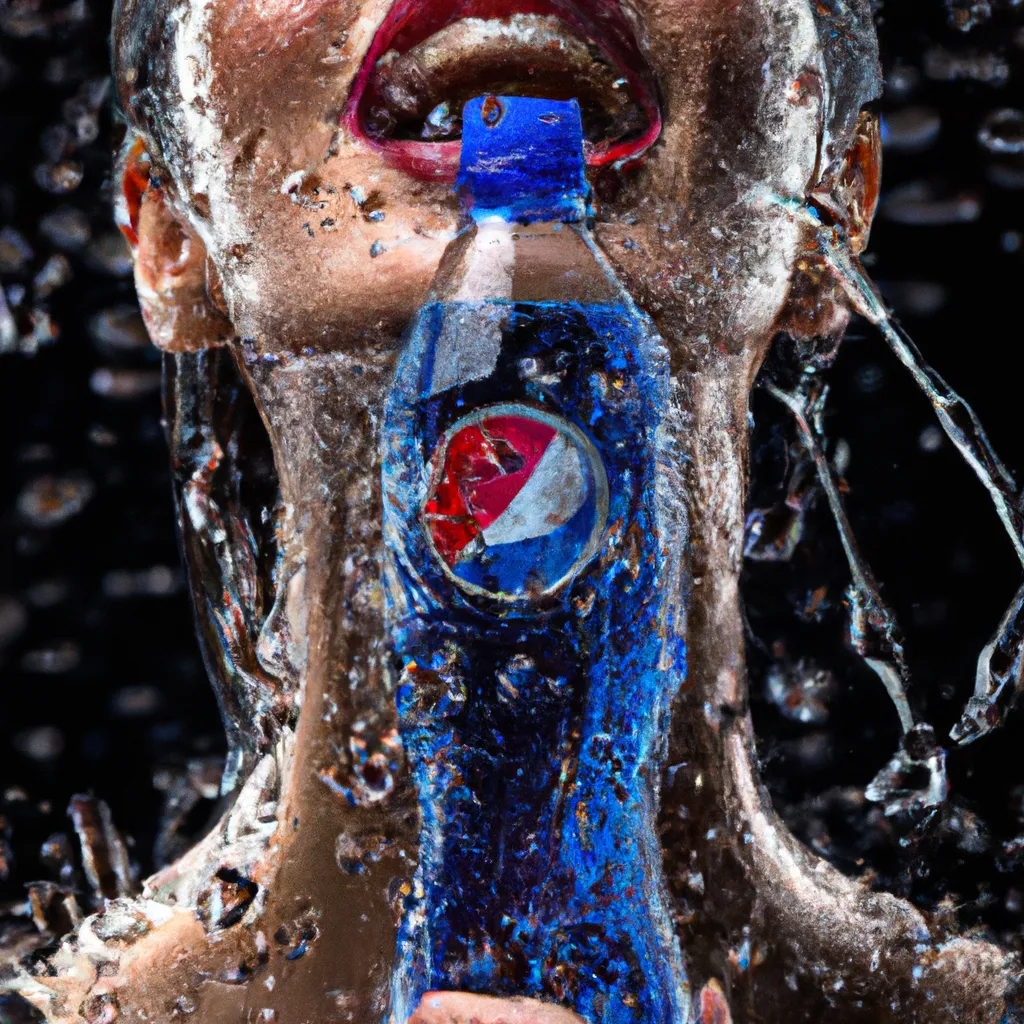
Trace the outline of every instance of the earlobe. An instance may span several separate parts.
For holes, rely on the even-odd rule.
[[[233,336],[231,325],[221,305],[212,298],[219,290],[216,276],[201,238],[175,206],[155,174],[141,140],[136,140],[125,152],[121,162],[122,191],[118,212],[119,226],[134,250],[136,288],[143,316],[152,341],[161,349],[174,352],[194,351],[226,344]]]
[[[866,247],[878,201],[881,169],[881,136],[878,116],[874,112],[862,111],[844,160],[809,192],[808,199],[826,216],[831,217],[845,235],[854,254],[859,255]],[[813,243],[796,261],[788,300],[776,324],[777,331],[786,333],[804,347],[807,358],[827,363],[832,359],[852,314],[845,290]]]

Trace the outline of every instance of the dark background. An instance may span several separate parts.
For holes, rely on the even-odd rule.
[[[6,879],[0,856],[0,904],[22,900],[25,882],[48,876],[38,846],[51,833],[68,829],[64,811],[72,793],[91,792],[108,802],[143,875],[151,870],[163,796],[153,784],[224,748],[217,715],[197,651],[176,545],[159,398],[159,358],[147,344],[134,305],[128,253],[111,223],[111,152],[118,135],[106,81],[108,3],[0,2],[0,274],[12,316],[0,320],[0,826],[11,854]],[[844,647],[842,596],[847,574],[827,515],[821,507],[809,517],[804,547],[790,565],[753,565],[747,579],[755,715],[766,777],[780,806],[798,833],[840,866],[1018,946],[1024,943],[1024,858],[1014,860],[1012,841],[1024,831],[1024,711],[1014,712],[999,732],[949,756],[952,793],[946,810],[922,832],[903,830],[863,800],[863,788],[896,749],[897,719],[878,682]],[[978,135],[994,111],[1024,109],[1024,8],[1011,1],[887,0],[878,10],[887,80],[885,194],[867,262],[927,358],[974,404],[1010,469],[1024,473],[1018,357],[1024,242],[1024,153],[995,153]],[[856,322],[831,373],[830,451],[847,446],[848,507],[861,544],[904,628],[914,681],[912,701],[944,739],[972,689],[975,661],[1020,582],[1020,568],[980,485],[935,428],[929,408],[873,329]],[[788,721],[764,695],[763,677],[770,662],[791,663],[807,657],[835,678],[826,722],[811,726]],[[772,497],[788,428],[770,398],[755,399],[755,497]],[[821,621],[805,622],[794,610],[824,586]],[[1024,115],[1002,131],[1003,149],[1024,149]]]

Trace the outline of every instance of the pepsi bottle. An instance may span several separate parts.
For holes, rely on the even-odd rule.
[[[417,789],[422,826],[418,865],[412,890],[404,899],[391,1019],[402,1024],[426,991],[451,990],[546,999],[572,1008],[593,1024],[677,1024],[687,1019],[687,986],[664,885],[655,820],[670,701],[685,676],[685,652],[672,553],[658,543],[664,516],[683,517],[681,496],[663,483],[662,424],[668,397],[667,356],[651,324],[620,286],[588,234],[589,198],[578,104],[526,98],[485,97],[466,105],[459,184],[465,224],[443,257],[427,301],[407,334],[382,432],[386,594],[393,676],[404,746]]]

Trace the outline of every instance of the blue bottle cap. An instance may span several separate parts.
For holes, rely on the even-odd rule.
[[[560,101],[533,98],[488,96],[471,99],[464,108],[460,172],[455,186],[465,210],[478,220],[496,216],[511,222],[558,221],[580,221],[587,215],[590,189],[587,182],[580,108],[576,100]]]

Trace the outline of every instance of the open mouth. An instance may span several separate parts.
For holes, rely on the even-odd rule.
[[[580,101],[590,166],[629,165],[657,139],[662,124],[653,76],[619,0],[427,0],[396,0],[377,33],[360,69],[344,117],[347,126],[402,170],[426,180],[454,181],[458,166],[463,105],[471,98],[488,93]]]

